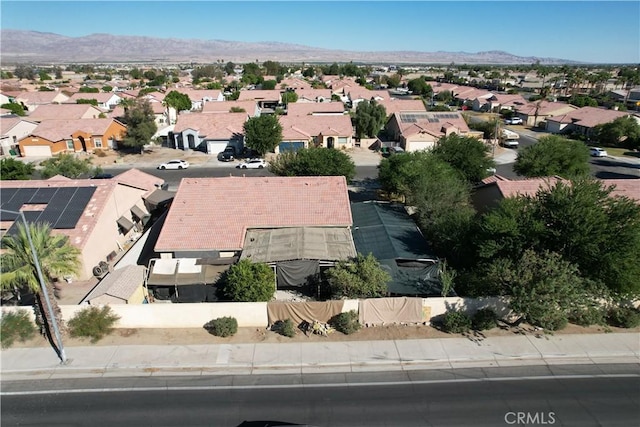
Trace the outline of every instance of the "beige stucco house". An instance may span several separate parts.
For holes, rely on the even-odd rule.
[[[79,249],[81,265],[77,278],[83,281],[93,276],[93,268],[102,261],[109,261],[125,248],[128,242],[141,232],[150,215],[143,200],[164,184],[163,180],[135,169],[131,169],[111,179],[92,180],[88,179],[71,179],[59,176],[46,180],[16,181],[0,181],[0,202],[3,210],[24,211],[27,221],[51,223],[52,233],[68,235],[71,244]],[[16,219],[15,215],[2,212],[0,216],[0,233],[11,233]]]

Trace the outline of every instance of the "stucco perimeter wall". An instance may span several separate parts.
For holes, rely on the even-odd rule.
[[[242,303],[220,302],[218,303],[184,303],[172,304],[168,303],[140,304],[110,304],[111,310],[121,318],[114,327],[119,328],[200,328],[209,321],[219,317],[230,316],[236,318],[240,327],[266,327],[268,323],[267,312],[267,303]],[[507,299],[494,297],[474,299],[468,298],[451,297],[449,298],[423,298],[422,303],[425,315],[429,316],[425,323],[449,310],[461,310],[471,314],[482,308],[488,307],[494,309],[499,316],[506,316],[510,311]],[[68,321],[80,310],[89,307],[88,305],[60,305],[64,321]],[[344,300],[343,313],[352,310],[358,312],[359,300]],[[33,309],[29,307],[3,307],[1,311],[26,311],[33,320]]]
[[[267,303],[181,303],[173,304],[169,303],[163,304],[158,303],[137,305],[115,304],[110,305],[113,312],[121,318],[114,327],[119,328],[200,328],[209,321],[220,317],[230,316],[236,318],[239,327],[266,327],[268,322],[267,317]],[[62,313],[64,319],[70,319],[78,311],[88,306],[61,306]]]
[[[506,298],[497,297],[475,298],[447,297],[448,298],[435,297],[437,298],[423,298],[423,308],[430,308],[430,317],[432,319],[445,313],[450,310],[456,310],[463,311],[472,316],[477,311],[484,308],[491,308],[501,317],[507,316],[512,311]]]

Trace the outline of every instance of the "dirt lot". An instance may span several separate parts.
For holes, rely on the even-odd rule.
[[[481,340],[490,336],[504,336],[523,335],[540,336],[545,333],[527,325],[522,325],[518,327],[498,327],[488,331],[465,334],[451,334],[445,333],[433,327],[424,325],[391,325],[385,326],[364,328],[354,334],[346,335],[338,332],[334,332],[325,337],[318,335],[307,336],[299,330],[293,338],[289,338],[263,328],[239,328],[238,333],[232,337],[222,338],[211,335],[203,328],[173,329],[118,329],[95,344],[101,346],[130,345],[188,345],[234,343],[276,343],[338,341],[362,341],[441,338],[466,337],[473,340]],[[601,327],[592,327],[586,328],[574,325],[568,325],[564,330],[555,332],[556,335],[567,334],[579,334],[602,333],[606,330]],[[49,346],[48,342],[43,338],[39,336],[26,342],[17,342],[12,346],[16,348]],[[67,337],[63,338],[65,347],[93,345],[87,340]],[[609,328],[609,332],[640,332],[640,328],[629,329]]]

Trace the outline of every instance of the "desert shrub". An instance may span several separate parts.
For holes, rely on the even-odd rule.
[[[0,319],[0,344],[2,348],[10,348],[16,340],[23,342],[33,338],[37,331],[37,328],[26,312],[21,311],[19,312],[10,312],[4,313]]]
[[[206,323],[204,327],[210,334],[221,337],[226,337],[231,336],[237,333],[238,325],[237,320],[232,317],[227,316],[214,319]]]
[[[570,312],[568,318],[571,323],[586,327],[593,325],[603,325],[605,322],[605,312],[600,308],[593,306],[578,308]]]
[[[110,306],[96,307],[98,306],[91,306],[77,312],[68,322],[69,330],[72,337],[90,338],[91,343],[95,343],[113,331],[113,325],[121,318],[113,312]]]
[[[607,314],[607,322],[612,326],[624,328],[634,328],[640,325],[640,311],[631,307],[623,306],[618,306],[610,309]]]
[[[497,323],[498,317],[496,313],[493,309],[489,308],[484,308],[479,310],[473,315],[472,320],[472,328],[478,331],[489,330],[496,327]]]
[[[470,329],[472,324],[470,316],[464,312],[452,310],[445,313],[442,319],[442,328],[445,332],[450,333],[462,333],[466,332]]]
[[[281,335],[286,336],[291,338],[295,336],[295,326],[290,318],[285,320],[279,320],[275,322],[272,326],[272,330],[276,332]]]
[[[107,152],[104,150],[95,150],[94,153],[95,156],[98,157],[105,157],[107,156]]]
[[[334,316],[330,319],[329,324],[338,331],[344,334],[348,335],[358,331],[362,327],[358,319],[358,315],[355,310],[351,310],[351,311],[343,313],[338,314]]]

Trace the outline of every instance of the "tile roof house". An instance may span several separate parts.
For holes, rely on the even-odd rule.
[[[18,141],[27,136],[38,126],[38,123],[29,120],[23,117],[15,116],[4,116],[0,118],[0,155],[3,157],[11,155],[11,149],[17,154],[19,152]]]
[[[471,136],[481,138],[481,133],[472,132],[469,128],[460,112],[436,112],[414,111],[405,111],[394,113],[388,120],[386,128],[391,134],[392,139],[397,142],[400,147],[407,151],[414,151],[428,149],[432,149],[436,143],[441,137],[450,135],[454,133],[463,136]]]
[[[345,88],[347,100],[351,103],[352,109],[356,109],[358,104],[363,101],[373,101],[371,100],[380,101],[389,99],[389,95],[388,91],[384,90],[370,90],[359,85],[351,87],[347,90]]]
[[[353,145],[353,128],[350,116],[346,115],[287,115],[283,116],[277,116],[282,127],[282,143],[276,148],[276,152],[291,151],[295,151],[301,148],[309,148],[310,146],[332,148],[351,148]]]
[[[20,92],[15,95],[15,102],[24,105],[29,112],[34,110],[37,106],[51,104],[68,102],[69,97],[62,92],[54,91],[39,91],[37,92]]]
[[[483,213],[496,207],[504,198],[522,196],[535,196],[540,189],[547,190],[552,188],[560,182],[570,185],[571,181],[557,176],[512,180],[498,175],[494,175],[482,181],[482,184],[476,189],[472,195],[472,203],[479,212]],[[611,195],[615,197],[627,197],[640,205],[640,179],[604,179],[600,180],[605,187],[613,187]]]
[[[515,109],[517,116],[521,118],[524,124],[530,126],[537,127],[548,118],[569,113],[578,109],[578,107],[568,104],[560,102],[551,102],[542,100],[520,106]]]
[[[18,141],[21,155],[25,157],[34,156],[50,157],[56,154],[64,152],[93,152],[97,149],[99,150],[117,147],[117,142],[121,141],[127,128],[121,123],[110,118],[98,119],[56,120],[44,120],[27,136]]]
[[[253,229],[271,229],[313,227],[349,228],[353,225],[345,177],[226,177],[222,178],[183,178],[154,248],[163,257],[226,257],[236,256],[244,249],[246,231]]]
[[[586,106],[561,115],[546,118],[546,131],[553,133],[569,133],[574,132],[586,136],[590,136],[595,126],[611,122],[618,118],[629,116],[629,112],[623,112],[615,110],[609,110],[600,108]]]
[[[303,102],[312,103],[327,103],[331,101],[331,89],[310,89],[297,89],[294,91],[298,96],[297,103],[305,103]]]
[[[205,104],[202,109],[202,113],[229,113],[233,112],[232,109],[238,109],[243,110],[251,117],[256,117],[260,115],[260,108],[255,100],[249,100],[245,101],[233,101],[211,102]]]
[[[27,221],[51,223],[54,234],[62,234],[68,236],[71,244],[80,250],[81,268],[77,279],[85,280],[91,277],[93,268],[102,261],[109,260],[125,247],[127,242],[137,231],[142,229],[147,213],[143,199],[152,193],[163,184],[164,180],[132,168],[112,179],[74,179],[55,177],[45,180],[13,181],[0,181],[0,202],[3,209],[13,211],[24,211]],[[16,219],[16,215],[0,211],[0,231],[11,233]]]
[[[427,112],[426,107],[423,101],[419,99],[401,99],[392,98],[376,101],[381,105],[385,107],[387,117],[400,112],[418,111]]]
[[[280,89],[284,89],[291,88],[295,90],[307,90],[312,89],[311,84],[304,80],[300,78],[287,77],[280,82],[278,86]]]
[[[79,93],[81,92],[73,94],[66,102],[69,103],[77,103],[80,99],[95,100],[98,102],[98,107],[107,110],[112,110],[120,102],[122,98],[115,93],[110,92],[90,93]]]
[[[264,109],[275,110],[279,104],[280,105],[282,101],[281,90],[241,90],[238,97],[237,101],[245,101],[252,100],[257,102],[260,109]]]
[[[179,116],[173,131],[169,136],[169,142],[173,148],[185,150],[192,149],[201,149],[210,154],[217,154],[223,151],[228,146],[236,147],[236,153],[244,147],[244,124],[249,117],[248,113],[230,113],[210,114],[199,113],[183,114]]]
[[[40,105],[28,115],[29,120],[40,122],[47,120],[64,120],[87,119],[96,119],[105,114],[105,112],[99,108],[89,104],[66,104],[56,104]]]
[[[79,119],[75,120],[46,120],[42,122],[26,137],[18,141],[22,157],[37,156],[51,157],[55,154],[65,152],[83,152],[92,153],[96,150],[104,150],[117,147],[117,142],[122,140],[127,129],[125,125],[113,119]]]
[[[340,102],[305,103],[289,103],[287,106],[287,116],[324,115],[344,115],[346,111],[344,104]]]
[[[224,101],[224,97],[223,92],[219,90],[180,88],[174,89],[175,90],[180,93],[184,94],[188,96],[192,103],[191,111],[197,110],[201,110],[206,103],[211,102],[217,102]]]
[[[495,95],[487,90],[464,86],[460,86],[453,91],[454,99],[457,99],[458,101],[467,102],[472,102],[476,99],[487,99]]]
[[[489,97],[480,97],[473,100],[473,111],[486,111],[491,112],[493,111],[498,112],[502,109],[509,109],[513,110],[528,103],[521,95],[515,94],[493,94]]]

